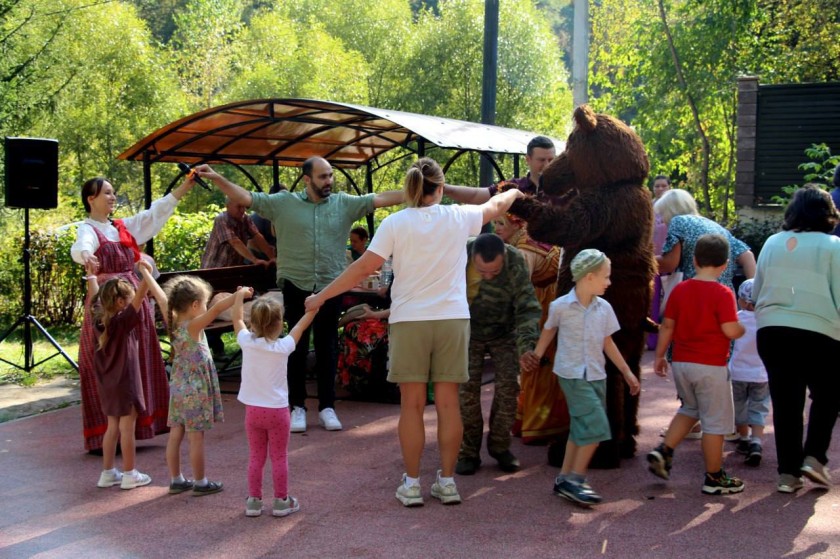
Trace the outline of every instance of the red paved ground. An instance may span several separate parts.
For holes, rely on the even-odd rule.
[[[232,395],[225,395],[227,421],[207,435],[208,475],[225,482],[225,492],[200,498],[166,494],[165,436],[139,443],[138,464],[154,478],[151,486],[130,491],[96,488],[101,461],[82,452],[80,410],[77,406],[0,425],[0,557],[202,557],[570,557],[657,558],[840,557],[840,487],[827,492],[810,484],[796,495],[777,494],[772,428],[765,447],[765,463],[756,470],[745,466],[729,444],[726,469],[746,479],[747,491],[732,497],[710,497],[700,494],[702,460],[698,442],[687,441],[679,448],[671,482],[661,482],[646,471],[644,453],[657,442],[659,429],[667,423],[676,406],[672,384],[651,374],[649,352],[643,378],[640,453],[617,470],[591,471],[590,482],[606,499],[595,509],[581,509],[551,494],[555,470],[546,464],[544,448],[514,444],[513,450],[521,459],[525,469],[512,475],[499,472],[485,454],[483,467],[476,476],[457,478],[464,504],[447,508],[428,496],[437,461],[433,407],[427,407],[427,446],[422,475],[427,502],[423,508],[404,509],[393,496],[402,471],[396,434],[397,406],[343,401],[336,406],[346,431],[329,433],[315,426],[316,414],[310,410],[310,430],[304,435],[291,436],[291,491],[301,500],[302,512],[286,518],[245,518],[247,444],[243,432],[243,408]],[[836,432],[831,465],[840,459]],[[485,386],[485,398],[488,402],[493,386]]]

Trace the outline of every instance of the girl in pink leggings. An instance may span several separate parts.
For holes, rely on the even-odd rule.
[[[272,515],[282,517],[300,510],[299,501],[288,494],[288,446],[290,434],[290,419],[287,378],[287,361],[304,331],[309,327],[317,311],[307,312],[285,337],[280,337],[283,330],[283,307],[278,301],[266,297],[255,300],[251,308],[249,330],[244,321],[243,301],[254,293],[249,289],[240,289],[236,292],[232,315],[234,328],[242,353],[241,383],[238,398],[246,407],[245,427],[249,444],[248,482],[249,494],[246,503],[246,516],[260,516],[262,512],[262,491],[263,471],[267,455],[271,456],[271,466],[274,488]]]

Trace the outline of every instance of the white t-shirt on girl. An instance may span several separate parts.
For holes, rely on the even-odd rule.
[[[456,319],[470,318],[466,294],[467,238],[480,234],[483,211],[480,206],[438,204],[433,206],[403,209],[385,218],[378,228],[368,249],[386,259],[393,255],[393,279],[390,323],[413,321]]]
[[[247,329],[242,329],[237,336],[237,341],[242,351],[241,381],[238,399],[242,404],[270,408],[283,408],[289,406],[287,371],[288,356],[294,351],[296,344],[289,335],[270,342],[263,337],[257,338]]]

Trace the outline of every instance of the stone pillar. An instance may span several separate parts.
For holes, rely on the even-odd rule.
[[[743,76],[738,78],[738,93],[736,151],[735,204],[737,209],[745,206],[750,207],[754,205],[756,134],[757,124],[757,97],[759,84],[757,76]]]

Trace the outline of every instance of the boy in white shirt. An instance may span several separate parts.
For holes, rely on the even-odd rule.
[[[767,372],[757,351],[755,309],[752,297],[753,279],[747,279],[738,288],[738,320],[745,328],[744,336],[734,341],[732,353],[728,366],[732,382],[736,429],[740,437],[736,451],[746,456],[745,461],[747,465],[756,467],[760,465],[762,457],[762,438],[770,404],[770,396]]]

